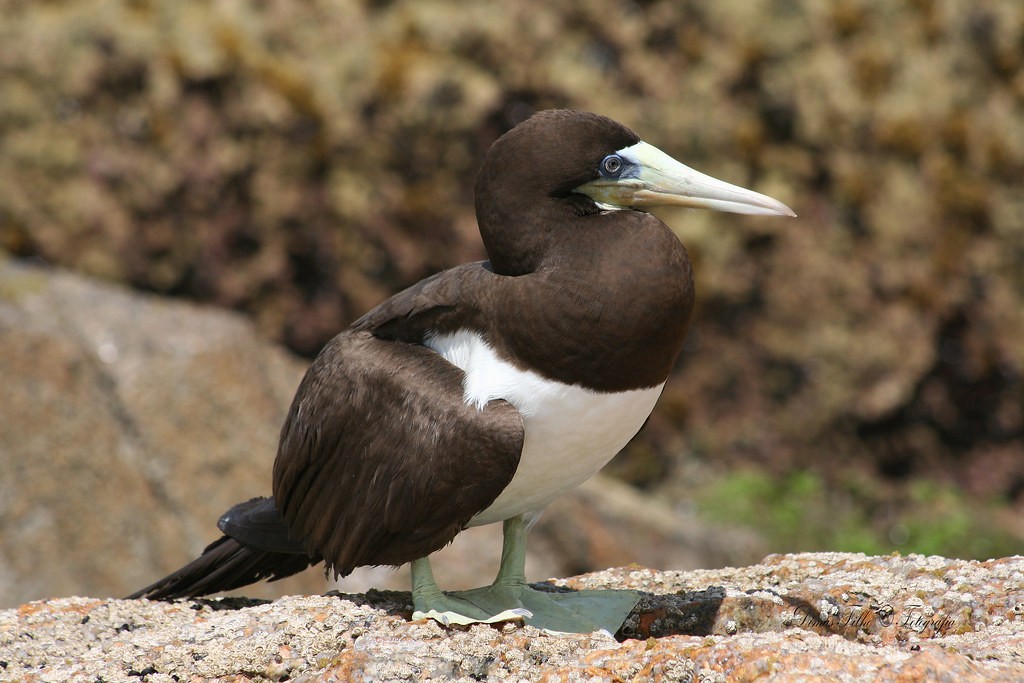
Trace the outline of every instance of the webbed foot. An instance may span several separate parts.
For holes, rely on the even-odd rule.
[[[565,633],[586,633],[602,630],[614,635],[639,601],[640,595],[634,591],[612,590],[598,590],[551,592],[534,589],[525,581],[525,536],[528,526],[521,516],[504,521],[505,533],[501,566],[493,585],[466,591],[444,593],[437,587],[427,557],[412,562],[414,619],[431,618],[446,626],[454,624],[493,623],[522,620],[527,624],[547,631]]]

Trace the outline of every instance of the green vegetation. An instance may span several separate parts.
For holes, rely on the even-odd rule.
[[[779,552],[832,550],[884,554],[894,551],[979,559],[1020,553],[1020,542],[1010,531],[999,526],[996,504],[973,499],[955,488],[928,480],[915,480],[900,489],[862,486],[855,482],[840,489],[830,485],[817,473],[802,470],[777,478],[766,473],[747,469],[726,474],[697,494],[698,509],[703,516],[715,522],[750,527],[764,535],[772,549]]]

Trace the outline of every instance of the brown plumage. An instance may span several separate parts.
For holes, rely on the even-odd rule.
[[[511,481],[544,481],[549,456],[543,443],[531,445],[531,476],[518,479],[530,421],[505,399],[515,394],[493,384],[494,398],[479,406],[470,403],[464,370],[430,348],[437,336],[467,332],[501,363],[566,390],[566,401],[592,401],[600,416],[605,397],[641,389],[656,397],[681,350],[694,302],[693,278],[686,250],[659,219],[629,207],[670,203],[755,213],[793,213],[776,201],[695,173],[640,140],[636,134],[610,119],[582,112],[558,111],[537,114],[499,139],[485,157],[476,185],[476,213],[489,261],[457,267],[424,280],[382,303],[328,343],[303,378],[283,427],[273,473],[273,498],[257,498],[232,508],[218,523],[225,535],[189,565],[131,596],[161,598],[198,595],[234,588],[262,578],[280,578],[322,561],[339,576],[363,565],[397,565],[422,558],[444,546],[497,499]],[[638,429],[646,413],[615,429],[622,444]],[[613,452],[583,457],[584,467],[599,467]],[[553,424],[569,433],[588,426],[544,421],[550,435]],[[610,212],[606,203],[621,195],[627,200]],[[506,500],[495,515],[516,508]],[[640,175],[649,161],[653,180]]]
[[[424,346],[378,339],[365,330],[342,333],[327,345],[304,378],[285,424],[274,469],[274,496],[292,534],[303,540],[310,555],[322,555],[336,575],[345,575],[362,565],[400,565],[432,553],[450,542],[479,511],[487,507],[512,479],[522,447],[523,426],[520,414],[505,401],[496,400],[480,411],[462,401],[462,372]]]

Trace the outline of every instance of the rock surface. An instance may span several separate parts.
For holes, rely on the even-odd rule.
[[[36,602],[0,612],[0,679],[33,682],[84,681],[169,683],[173,681],[545,680],[786,681],[1018,681],[1024,678],[1024,557],[975,562],[918,556],[871,557],[853,554],[808,554],[767,557],[762,564],[741,568],[684,572],[660,572],[638,568],[617,569],[554,583],[574,588],[627,587],[648,594],[619,634],[554,635],[512,625],[446,630],[432,622],[409,622],[408,593],[376,593],[283,598],[271,603],[236,599],[168,603],[67,598]]]
[[[263,341],[239,315],[134,293],[70,273],[28,266],[0,256],[0,462],[0,605],[7,606],[39,597],[71,594],[124,595],[177,567],[216,537],[215,521],[232,503],[267,491],[277,433],[304,365]],[[311,574],[288,587],[292,592],[321,591],[323,580]]]

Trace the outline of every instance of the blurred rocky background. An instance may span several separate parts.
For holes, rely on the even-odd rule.
[[[10,256],[0,289],[0,580],[3,605],[59,593],[122,594],[182,563],[212,538],[215,516],[241,498],[265,492],[276,432],[303,361],[264,359],[269,340],[309,358],[337,331],[385,296],[441,268],[483,257],[472,209],[473,179],[481,154],[496,137],[536,109],[563,106],[599,111],[625,122],[661,148],[706,173],[777,196],[801,215],[788,221],[696,212],[663,213],[695,260],[699,304],[686,349],[654,418],[609,470],[632,489],[614,488],[615,509],[645,511],[615,536],[582,497],[568,502],[572,522],[539,530],[561,554],[539,571],[581,571],[633,559],[670,566],[754,561],[767,550],[919,551],[980,558],[1023,552],[1024,518],[1024,4],[1002,0],[700,0],[479,3],[404,1],[0,0],[0,248]],[[703,524],[685,557],[603,552],[651,520],[662,545]],[[24,266],[25,261],[90,277]],[[232,387],[256,384],[251,397]]]

